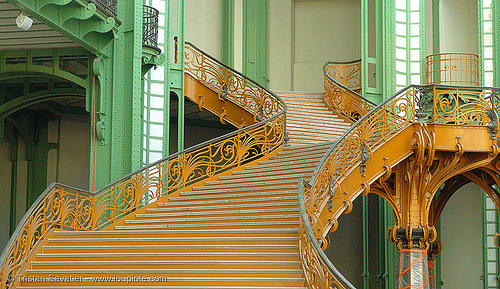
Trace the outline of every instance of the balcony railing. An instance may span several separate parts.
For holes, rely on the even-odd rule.
[[[115,18],[117,17],[117,0],[89,0],[89,2],[94,3],[98,9],[107,14]]]
[[[143,12],[143,45],[158,48],[158,21],[159,11],[152,7],[144,5]]]
[[[479,56],[475,54],[463,53],[442,53],[440,54],[434,54],[426,57],[426,72],[427,84],[457,85],[458,86],[479,86]]]

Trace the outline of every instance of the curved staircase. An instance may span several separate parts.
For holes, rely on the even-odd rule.
[[[297,189],[299,178],[309,178],[320,160],[332,143],[349,125],[326,109],[319,95],[280,93],[292,112],[287,119],[290,144],[263,158],[209,179],[201,186],[195,186],[164,197],[117,221],[101,231],[73,231],[55,230],[42,244],[27,265],[23,276],[37,279],[21,278],[17,288],[83,288],[87,286],[95,288],[281,288],[306,288],[299,257],[299,217]]]

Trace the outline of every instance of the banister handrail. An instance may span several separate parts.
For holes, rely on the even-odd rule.
[[[286,106],[282,100],[271,92],[250,80],[244,80],[241,84],[251,84],[250,88],[246,86],[235,89],[230,86],[235,82],[227,82],[227,90],[231,92],[231,99],[237,104],[246,104],[245,110],[253,108],[257,122],[241,129],[194,146],[137,170],[113,182],[92,194],[81,191],[64,194],[68,198],[78,198],[81,194],[85,195],[84,206],[76,206],[70,202],[56,201],[57,210],[52,210],[56,216],[46,224],[33,217],[39,206],[45,208],[52,204],[51,196],[68,187],[61,185],[50,185],[25,215],[23,220],[34,220],[27,231],[28,236],[21,241],[19,233],[13,235],[2,253],[0,281],[0,288],[12,288],[16,286],[18,276],[35,248],[53,228],[80,230],[99,230],[134,211],[170,193],[273,152],[285,143]],[[15,244],[21,243],[24,239],[33,240],[28,250],[19,250]],[[82,223],[57,223],[69,219],[82,221]],[[244,92],[240,96],[246,101],[238,100],[237,92]],[[21,231],[23,224],[19,224],[15,232]],[[222,70],[231,71],[224,66]],[[238,77],[246,78],[239,73]],[[41,236],[36,232],[44,232]],[[203,83],[204,79],[198,79]],[[248,92],[250,97],[244,94]]]
[[[299,241],[301,262],[306,281],[312,288],[328,289],[335,285],[333,288],[345,288],[356,289],[349,281],[333,264],[325,254],[315,236],[309,222],[303,220],[309,220],[305,208],[303,194],[304,187],[309,185],[300,177],[298,185],[298,201],[300,216],[300,230]],[[310,284],[314,282],[318,284]]]
[[[494,110],[496,115],[500,114],[499,98],[500,94],[500,88],[484,87],[465,87],[442,85],[430,85],[420,86],[412,85],[401,90],[363,116],[354,124],[338,139],[332,145],[324,155],[315,169],[309,182],[299,183],[299,196],[301,196],[305,216],[300,220],[308,222],[316,238],[321,240],[323,249],[328,248],[328,241],[325,237],[331,230],[335,230],[338,225],[336,218],[344,211],[352,209],[352,201],[343,197],[339,193],[345,173],[363,164],[363,155],[372,152],[389,139],[414,123],[419,122],[442,124],[450,124],[491,126],[493,131],[498,129],[498,117],[489,115],[489,110]],[[342,206],[338,207],[333,206],[334,198],[340,198]],[[321,214],[328,205],[327,220]]]
[[[361,60],[353,60],[355,61],[339,62],[328,62],[323,66],[324,80],[324,99],[329,109],[335,111],[347,120],[354,122],[369,111],[376,106],[376,104],[360,95],[357,91],[361,91],[361,83],[360,68]]]
[[[238,105],[253,114],[256,120],[276,113],[283,108],[286,112],[286,104],[281,98],[255,81],[243,75],[243,74],[219,61],[214,57],[206,53],[200,54],[201,50],[191,43],[186,41],[185,54],[186,54],[185,67],[185,71],[200,80],[204,84],[219,94],[219,98],[230,101]],[[270,102],[269,99],[277,99],[279,103]],[[234,97],[239,95],[245,97]]]

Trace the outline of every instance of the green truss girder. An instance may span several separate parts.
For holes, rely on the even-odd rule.
[[[46,90],[28,94],[18,97],[0,105],[0,119],[6,118],[13,113],[19,110],[35,104],[59,99],[76,98],[85,98],[85,90],[81,89],[54,89],[52,90]]]
[[[70,39],[96,54],[102,56],[106,56],[102,51],[109,43],[113,39],[120,22],[98,9],[95,4],[80,0],[9,0],[9,2],[21,9]]]
[[[89,52],[84,49],[78,48],[73,48],[69,49],[57,49],[35,50],[11,51],[0,51],[0,81],[4,80],[7,77],[26,77],[32,75],[22,74],[18,73],[34,72],[33,76],[41,74],[45,74],[49,76],[54,76],[76,84],[84,88],[88,89],[90,86],[89,78],[83,78],[70,72],[63,70],[59,65],[59,57],[65,56],[84,55],[90,59],[91,56]],[[52,59],[52,67],[37,64],[32,62],[35,57],[47,57]],[[17,64],[7,64],[7,58],[25,58],[25,62]]]

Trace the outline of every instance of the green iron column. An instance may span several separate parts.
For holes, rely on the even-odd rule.
[[[222,0],[222,62],[230,67],[234,67],[234,18],[235,0]]]
[[[116,33],[113,41],[103,50],[103,54],[110,56],[96,59],[93,64],[95,77],[92,81],[94,85],[90,110],[92,119],[91,188],[97,189],[127,174],[141,166],[142,122],[142,47],[143,3],[138,1],[118,1],[117,16],[122,22]]]

